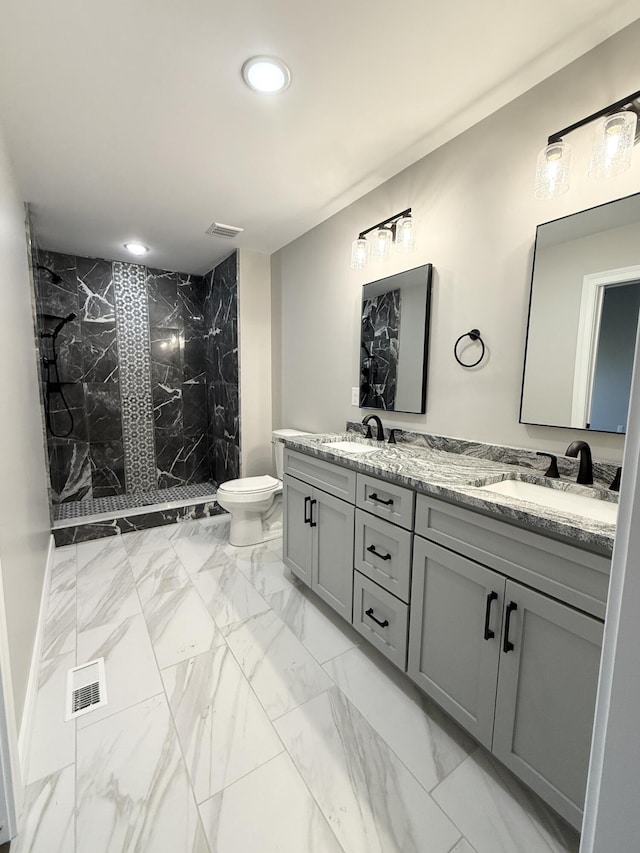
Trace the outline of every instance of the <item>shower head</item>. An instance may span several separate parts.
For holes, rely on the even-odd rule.
[[[62,277],[58,274],[48,267],[43,265],[38,264],[36,269],[42,270],[48,273],[50,277],[51,282],[54,284],[60,284],[62,281]]]

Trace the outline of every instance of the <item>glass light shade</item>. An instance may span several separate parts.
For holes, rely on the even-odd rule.
[[[285,90],[290,85],[291,75],[288,66],[281,60],[275,57],[261,56],[256,56],[247,60],[242,67],[242,75],[247,85],[255,91],[268,94],[278,93]]]
[[[357,270],[365,267],[369,259],[369,244],[366,237],[360,237],[353,241],[351,251],[351,268]]]
[[[410,215],[397,220],[395,242],[396,249],[400,252],[407,253],[415,251],[416,247],[416,222]]]
[[[563,194],[569,189],[569,176],[571,160],[571,146],[562,140],[548,145],[539,152],[537,157],[534,195],[536,199],[548,200]]]
[[[622,173],[630,167],[637,122],[637,117],[634,112],[624,111],[604,118],[596,126],[589,170],[589,176],[595,178],[610,178]]]
[[[376,230],[373,235],[373,242],[371,255],[374,260],[386,260],[389,256],[390,252],[390,248],[393,242],[393,233],[391,229],[387,227],[381,227]]]

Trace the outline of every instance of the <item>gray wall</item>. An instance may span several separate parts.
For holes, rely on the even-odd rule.
[[[4,319],[0,343],[0,362],[3,366],[2,389],[2,416],[0,420],[0,552],[16,720],[19,727],[21,721],[34,641],[50,533],[45,460],[37,376],[37,364],[23,208],[0,133],[0,314]]]
[[[628,58],[635,54],[640,37],[640,22],[636,22],[580,59],[276,253],[272,265],[273,307],[281,306],[281,316],[273,321],[274,335],[280,330],[280,342],[273,348],[276,361],[274,402],[281,399],[280,410],[274,412],[275,423],[318,431],[343,429],[345,421],[364,414],[350,405],[351,387],[358,385],[360,289],[363,283],[430,261],[435,265],[426,416],[385,413],[385,423],[443,434],[560,452],[581,432],[518,424],[520,395],[535,225],[640,190],[640,156],[625,174],[608,182],[596,182],[586,177],[591,131],[576,140],[575,173],[569,193],[549,203],[535,200],[532,193],[536,154],[549,134],[637,89],[637,73]],[[385,269],[373,264],[361,272],[349,269],[350,243],[361,230],[411,205],[420,227],[417,252],[404,259],[394,255]],[[452,350],[455,338],[472,327],[480,328],[489,351],[483,368],[468,372],[456,364]],[[597,458],[620,460],[624,441],[620,435],[588,434]]]

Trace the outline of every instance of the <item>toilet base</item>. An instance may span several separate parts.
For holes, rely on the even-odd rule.
[[[230,514],[231,518],[229,541],[232,546],[244,547],[258,544],[278,538],[282,535],[282,495],[276,495],[271,506],[268,510],[260,512],[234,508]]]

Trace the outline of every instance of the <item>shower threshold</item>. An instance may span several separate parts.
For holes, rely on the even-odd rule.
[[[216,487],[214,483],[207,482],[199,484],[57,504],[52,507],[52,530],[57,546],[168,524],[172,524],[190,518],[197,518],[222,513],[216,501]]]

